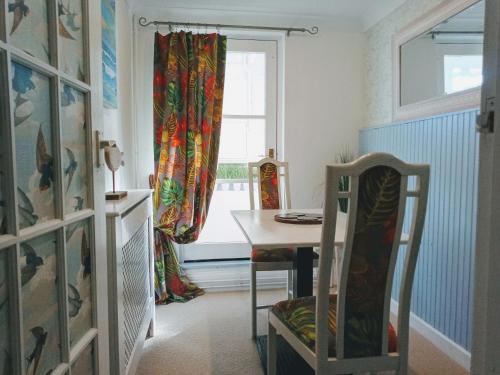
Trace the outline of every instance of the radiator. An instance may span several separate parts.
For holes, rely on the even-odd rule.
[[[128,196],[120,201],[106,204],[108,264],[108,303],[110,335],[109,345],[110,357],[110,373],[114,375],[134,375],[146,337],[153,335],[154,325],[153,242],[151,192],[147,190],[129,190]]]

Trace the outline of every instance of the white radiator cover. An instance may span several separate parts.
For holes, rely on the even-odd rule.
[[[110,338],[109,342],[110,358],[110,373],[118,375],[134,375],[139,360],[146,336],[152,336],[154,328],[154,272],[153,265],[154,257],[153,250],[152,211],[151,190],[131,190],[127,197],[118,202],[107,202],[106,207],[107,230],[109,315]]]

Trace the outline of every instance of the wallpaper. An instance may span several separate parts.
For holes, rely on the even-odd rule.
[[[23,324],[24,353],[26,357],[25,366],[26,374],[46,374],[57,366],[61,361],[60,322],[59,312],[57,275],[56,237],[55,233],[50,233],[21,244],[21,271]]]
[[[19,220],[20,228],[25,228],[55,217],[54,198],[54,186],[55,176],[52,137],[52,125],[50,91],[50,82],[48,78],[33,70],[18,63],[12,63],[13,70],[12,85],[13,90],[12,105],[14,109],[16,157],[17,175],[17,189],[19,209]]]
[[[367,126],[374,126],[392,123],[392,39],[394,34],[411,23],[416,19],[440,4],[444,0],[412,0],[405,3],[366,32],[367,38],[367,50],[365,59],[367,79],[366,90],[367,120]]]
[[[83,46],[82,13],[82,0],[58,0],[58,10],[59,40],[61,47],[61,69],[66,73],[82,81],[85,81],[85,70],[83,54]]]
[[[80,92],[67,85],[63,85],[61,93],[61,119],[63,151],[63,186],[65,194],[65,212],[66,214],[84,209],[88,207],[87,181],[87,161],[86,148],[87,144],[86,131],[86,121],[85,96]]]
[[[33,56],[38,58],[45,62],[49,62],[50,58],[48,35],[48,23],[47,0],[32,0],[28,1],[18,0],[8,0],[8,30],[10,37],[11,43],[18,48]]]
[[[86,220],[79,223],[73,224],[67,227],[66,232],[67,270],[68,292],[68,308],[70,331],[70,345],[73,347],[92,327],[92,301],[91,288],[92,272],[91,268],[92,262],[91,255],[89,231],[89,224]]]

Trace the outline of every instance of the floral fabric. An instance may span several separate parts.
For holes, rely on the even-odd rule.
[[[316,333],[315,334],[316,324],[315,319],[316,297],[310,296],[290,300],[282,301],[274,305],[272,311],[299,339],[313,351],[315,351]],[[329,299],[328,322],[328,351],[329,357],[336,357],[336,311],[337,295],[330,295]],[[389,340],[389,352],[396,352],[397,348],[397,337],[393,327],[390,323],[388,328]]]
[[[279,184],[278,169],[276,165],[272,163],[266,163],[261,166],[259,171],[260,175],[261,201],[261,209],[277,209],[281,208],[279,192],[278,185]]]
[[[201,291],[193,287],[182,274],[171,241],[181,244],[191,243],[197,239],[206,219],[215,183],[221,124],[226,52],[226,37],[216,34],[197,34],[179,32],[166,35],[155,33],[154,78],[154,149],[155,171],[152,179],[156,246],[156,292],[158,302],[165,302],[171,297],[176,300],[193,298]],[[172,276],[169,272],[175,273],[177,277]],[[173,285],[180,282],[183,286]]]
[[[383,317],[386,287],[388,280],[389,264],[395,237],[396,225],[399,203],[401,176],[397,171],[388,167],[381,166],[371,168],[363,173],[359,178],[358,205],[354,237],[346,290],[345,313],[346,324],[344,336],[345,348],[344,352],[346,358],[380,355],[382,351]]]

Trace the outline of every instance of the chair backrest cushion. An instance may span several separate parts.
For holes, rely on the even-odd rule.
[[[391,255],[395,238],[396,224],[398,215],[401,180],[401,174],[393,168],[386,166],[377,166],[366,170],[359,177],[358,199],[354,235],[346,288],[345,307],[344,358],[350,358],[382,355],[382,332],[389,327],[383,327],[384,307],[384,301]]]
[[[260,176],[260,197],[261,209],[280,209],[281,207],[280,201],[279,184],[279,174],[278,165],[268,162],[261,165],[259,170]]]

